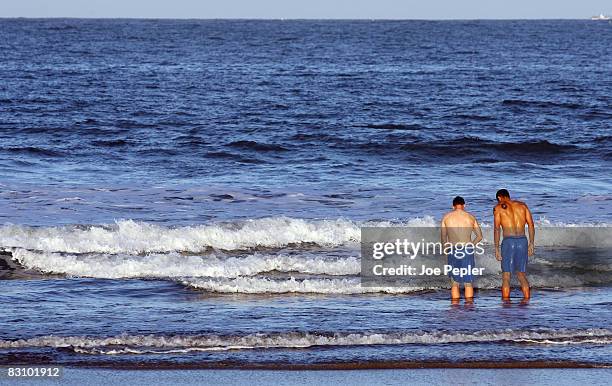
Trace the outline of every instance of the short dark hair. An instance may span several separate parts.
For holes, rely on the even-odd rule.
[[[496,195],[496,199],[500,197],[509,198],[510,198],[510,194],[509,194],[508,190],[504,189],[501,189],[497,191]]]
[[[456,196],[453,200],[452,204],[454,205],[452,206],[461,205],[465,205],[465,200],[460,196]]]

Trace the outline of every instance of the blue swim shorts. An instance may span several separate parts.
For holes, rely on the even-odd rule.
[[[503,238],[501,246],[502,261],[501,262],[502,272],[525,272],[528,260],[528,239],[524,236],[509,236]]]
[[[453,251],[447,255],[448,259],[448,265],[452,266],[454,270],[456,268],[460,269],[464,268],[468,269],[468,274],[465,274],[462,276],[458,274],[456,275],[451,272],[447,275],[454,281],[458,283],[473,283],[474,279],[472,275],[472,270],[475,266],[474,253],[468,254],[463,250],[461,251]]]

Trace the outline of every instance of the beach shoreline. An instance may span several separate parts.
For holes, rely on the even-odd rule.
[[[534,361],[468,361],[460,362],[438,361],[382,361],[348,362],[304,363],[254,363],[220,362],[206,363],[202,362],[184,363],[160,362],[133,363],[125,362],[94,362],[66,363],[61,366],[83,369],[97,369],[127,371],[157,371],[222,370],[269,371],[339,371],[382,370],[433,369],[612,369],[612,363],[601,363],[566,361],[553,361],[538,360]],[[40,363],[30,362],[26,364],[1,363],[0,366],[9,367],[56,365],[56,363]]]

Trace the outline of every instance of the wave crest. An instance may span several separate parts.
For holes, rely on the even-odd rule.
[[[122,220],[110,225],[43,227],[31,227],[19,225],[5,225],[0,228],[0,246],[49,252],[133,254],[174,252],[201,252],[211,248],[223,250],[241,250],[257,248],[278,248],[292,245],[311,244],[323,247],[332,247],[350,244],[354,246],[361,241],[361,227],[434,227],[438,224],[432,216],[426,216],[401,222],[383,221],[357,222],[345,219],[333,219],[311,220],[282,217],[274,217],[213,224],[176,227],[168,227],[130,220]],[[553,224],[544,222],[537,226],[536,239],[536,246],[588,246],[601,247],[612,246],[612,227],[602,224],[587,226],[571,224]],[[485,242],[490,244],[493,235],[490,227],[483,225]]]
[[[225,250],[235,250],[262,247],[279,247],[295,244],[313,243],[322,246],[334,246],[360,241],[360,228],[358,224],[345,219],[329,220],[309,220],[275,217],[230,223],[179,227],[174,228],[130,220],[118,221],[112,225],[48,227],[39,228],[15,225],[6,225],[0,228],[0,245],[42,251],[76,253],[127,253],[131,254],[180,251],[198,252],[203,251],[210,247]]]
[[[55,336],[51,335],[19,340],[0,340],[0,349],[43,348],[69,348],[79,353],[92,354],[106,354],[110,355],[152,353],[157,354],[196,351],[210,351],[250,349],[284,348],[288,349],[321,346],[396,345],[421,344],[489,343],[494,342],[522,344],[612,344],[612,330],[600,328],[598,329],[561,329],[515,330],[511,329],[472,331],[417,331],[342,333],[297,332],[275,333],[261,333],[245,335],[133,335],[124,334],[105,338],[81,336]]]
[[[334,258],[312,255],[274,255],[256,254],[243,257],[218,257],[214,255],[198,256],[188,256],[177,253],[147,255],[143,256],[121,255],[69,255],[57,253],[37,253],[21,249],[13,250],[13,259],[25,267],[38,270],[44,273],[63,274],[72,276],[106,278],[131,278],[146,277],[165,278],[188,277],[219,277],[232,278],[242,276],[250,276],[271,271],[286,272],[295,272],[318,275],[355,275],[360,273],[360,259],[356,257]]]
[[[340,277],[324,278],[318,277],[298,278],[294,277],[282,278],[255,276],[250,277],[198,278],[188,278],[181,280],[182,284],[195,289],[215,293],[268,294],[286,294],[290,293],[299,294],[345,295],[368,294],[404,294],[430,290],[450,289],[448,277],[441,276],[419,276],[403,278],[393,283],[381,281],[380,286],[370,286],[362,285],[360,277]],[[527,274],[532,288],[572,288],[586,286],[606,284],[610,282],[610,272],[578,274],[574,272],[558,273]],[[486,290],[498,289],[501,283],[501,277],[500,270],[475,279],[474,287],[479,289]]]

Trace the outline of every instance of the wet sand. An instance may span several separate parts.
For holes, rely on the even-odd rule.
[[[608,385],[612,380],[612,369],[410,369],[354,371],[343,370],[299,371],[263,370],[156,370],[147,371],[126,370],[66,368],[62,379],[54,380],[20,380],[19,384],[106,385],[135,384],[160,384],[193,385],[211,384],[236,385],[295,385],[299,384],[316,385],[348,384],[355,385],[397,385],[401,384],[424,385],[460,385],[465,384],[488,385],[508,385],[527,384],[550,385],[575,385],[583,382],[592,385]]]

